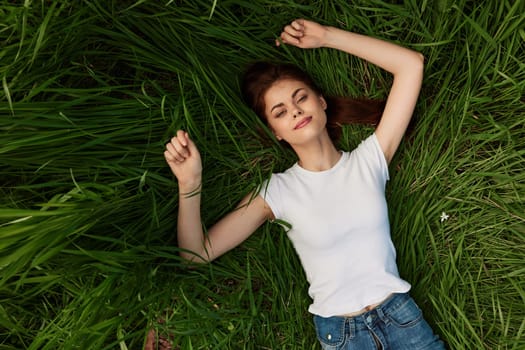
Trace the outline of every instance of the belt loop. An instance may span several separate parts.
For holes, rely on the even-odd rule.
[[[351,317],[346,319],[348,328],[348,335],[349,339],[353,339],[355,337],[356,333],[355,317]]]
[[[377,307],[375,311],[376,311],[378,318],[380,319],[387,325],[389,324],[389,320],[388,318],[383,311],[383,309],[382,305],[381,305]]]

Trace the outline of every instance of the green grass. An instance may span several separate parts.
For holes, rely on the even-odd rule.
[[[521,1],[354,1],[104,1],[25,1],[0,3],[0,177],[0,349],[141,349],[149,325],[172,335],[180,349],[318,349],[308,305],[307,285],[299,261],[279,225],[266,224],[241,246],[211,264],[190,270],[178,256],[176,244],[177,184],[163,160],[163,144],[179,127],[188,130],[199,146],[204,161],[203,220],[209,225],[227,212],[263,178],[294,163],[293,155],[259,136],[260,123],[242,103],[237,80],[241,67],[257,58],[294,62],[307,69],[329,93],[386,97],[389,75],[352,57],[324,49],[304,51],[290,47],[276,48],[271,44],[284,24],[300,16],[407,45],[426,56],[425,80],[416,113],[416,129],[403,144],[391,166],[391,179],[387,191],[393,233],[401,275],[413,285],[412,293],[431,324],[451,349],[525,349],[525,171],[525,3]],[[370,127],[346,127],[341,146],[348,150],[371,131]],[[451,217],[440,223],[442,211]]]

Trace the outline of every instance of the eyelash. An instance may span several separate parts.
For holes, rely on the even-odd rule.
[[[276,114],[275,118],[278,118],[284,115],[286,111],[287,110],[284,110]],[[300,98],[296,101],[301,102],[307,99],[307,95],[304,95],[300,97]]]

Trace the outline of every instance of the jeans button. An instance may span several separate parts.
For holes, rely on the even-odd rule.
[[[328,339],[326,340],[331,340],[332,339],[332,335],[330,334],[331,333],[327,334],[326,338]]]
[[[369,323],[373,322],[372,321],[372,317],[369,315],[368,317],[367,315],[366,321]]]

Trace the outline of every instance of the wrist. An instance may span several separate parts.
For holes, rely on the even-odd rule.
[[[331,43],[331,38],[333,35],[333,31],[335,28],[331,26],[325,26],[325,30],[323,34],[321,46],[324,47],[330,47]]]
[[[178,182],[179,192],[180,195],[189,195],[194,194],[200,191],[202,184],[201,178],[197,178],[190,181],[181,182],[181,181]]]
[[[342,41],[341,35],[344,34],[349,35],[350,33],[338,28],[331,26],[325,26],[326,29],[323,37],[323,41],[322,46],[326,48],[333,48],[338,49],[341,45],[341,39]]]

